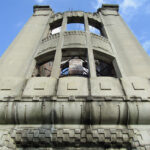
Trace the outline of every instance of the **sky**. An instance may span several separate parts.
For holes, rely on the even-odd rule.
[[[120,8],[119,12],[122,17],[128,25],[131,30],[143,47],[150,56],[150,0],[3,0],[5,1],[1,1],[0,18],[0,56],[2,55],[20,31],[31,16],[32,16],[33,12],[33,5],[48,5],[52,8],[55,13],[59,12],[68,11],[72,10],[73,11],[79,10],[87,12],[96,12],[98,8],[100,8],[102,4],[102,3],[113,4],[119,4]]]

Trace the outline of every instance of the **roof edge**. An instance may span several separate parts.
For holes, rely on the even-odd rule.
[[[33,12],[43,10],[48,10],[52,11],[51,7],[48,5],[34,5],[33,8]]]
[[[102,4],[102,7],[97,9],[97,12],[100,12],[102,10],[108,10],[106,9],[111,10],[116,10],[118,13],[119,9],[119,5],[117,4]]]

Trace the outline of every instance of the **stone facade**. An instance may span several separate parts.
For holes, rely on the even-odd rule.
[[[62,149],[71,150],[103,150],[108,149],[119,150],[150,150],[150,83],[149,79],[150,75],[150,61],[149,57],[124,22],[118,12],[119,8],[118,5],[105,5],[94,13],[90,13],[78,11],[64,12],[55,14],[49,6],[34,6],[34,11],[33,15],[13,42],[0,60],[0,149],[17,150],[29,149],[54,150]],[[67,24],[80,23],[84,24],[85,31],[67,31]],[[90,26],[96,28],[100,31],[99,35],[90,32]],[[53,30],[61,26],[60,32],[54,34]]]

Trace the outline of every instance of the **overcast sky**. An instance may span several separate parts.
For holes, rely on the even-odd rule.
[[[119,4],[120,6],[120,13],[123,18],[130,28],[139,41],[150,56],[150,0],[5,0],[1,2],[0,17],[0,56],[1,56],[14,39],[19,32],[23,27],[24,25],[32,15],[33,13],[33,5],[48,5],[46,4],[50,5],[54,12],[61,12],[69,10],[80,10],[88,12],[94,12],[104,3]]]

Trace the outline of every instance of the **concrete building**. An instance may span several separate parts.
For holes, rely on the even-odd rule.
[[[150,61],[149,57],[139,43],[118,13],[118,5],[108,5],[104,5],[94,13],[90,13],[79,11],[70,11],[55,14],[49,6],[34,6],[34,11],[33,15],[13,42],[8,49],[0,59],[0,149],[16,150],[30,149],[53,150],[63,149],[68,150],[103,150],[107,149],[120,150],[150,150]],[[67,31],[67,24],[80,23],[84,25],[84,31]],[[90,32],[90,25],[100,31],[98,35]],[[53,33],[59,26],[60,33]]]

